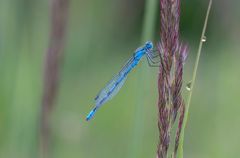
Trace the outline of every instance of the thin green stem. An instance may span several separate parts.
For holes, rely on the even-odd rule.
[[[134,126],[132,140],[131,149],[132,147],[131,152],[128,158],[132,158],[139,157],[140,150],[144,133],[144,109],[147,97],[145,93],[147,88],[147,87],[143,85],[140,92],[138,88],[137,97],[140,98],[145,98],[143,99],[142,99],[136,103],[136,114],[134,120]],[[148,40],[152,40],[153,38],[155,28],[156,18],[157,16],[158,0],[146,0],[145,5],[145,11],[144,15],[142,32],[141,39],[141,44],[143,44]],[[150,75],[146,74],[149,72],[146,69],[146,62],[141,65],[139,65],[140,69],[138,76],[138,83],[143,83],[150,79],[146,78]]]
[[[153,38],[155,26],[157,13],[158,0],[146,0],[145,11],[143,25],[141,40],[141,42],[146,42],[146,40],[151,40]]]
[[[183,123],[182,127],[182,131],[180,135],[179,149],[178,152],[178,158],[183,158],[183,149],[184,137],[184,133],[186,126],[188,118],[189,109],[191,101],[193,90],[195,82],[198,66],[201,53],[203,43],[204,43],[206,39],[205,38],[205,34],[207,26],[209,15],[211,8],[212,4],[212,0],[210,0],[209,3],[207,12],[201,37],[200,41],[197,55],[195,63],[194,68],[192,79],[192,83],[190,89],[189,95],[186,106],[185,111]]]

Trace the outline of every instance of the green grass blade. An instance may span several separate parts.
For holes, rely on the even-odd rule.
[[[178,153],[178,158],[183,158],[183,149],[184,137],[184,133],[186,126],[188,118],[189,109],[191,101],[193,90],[195,82],[198,66],[201,53],[203,43],[205,42],[205,34],[207,26],[209,15],[211,8],[212,4],[212,0],[210,0],[209,3],[207,12],[204,24],[200,41],[199,46],[195,63],[193,73],[192,79],[192,83],[190,89],[189,95],[185,109],[185,113],[182,127],[182,131],[180,135],[180,139]]]
[[[144,104],[146,103],[147,97],[145,94],[147,87],[143,85],[142,84],[141,91],[138,90],[137,95],[138,98],[142,98],[137,101],[136,106],[136,114],[134,120],[134,125],[132,142],[131,147],[132,145],[131,153],[129,156],[129,158],[139,157],[140,155],[139,154],[141,150],[138,149],[142,147],[138,145],[140,145],[142,141],[144,133],[144,123],[143,125],[144,117]],[[142,33],[141,38],[141,44],[143,44],[148,40],[152,40],[154,36],[155,25],[157,16],[158,0],[146,0],[145,5],[145,12],[144,16]],[[143,64],[140,64],[139,67],[141,69],[138,75],[138,78],[137,83],[149,82],[148,81],[148,72],[146,69],[148,68],[145,61],[143,61]]]

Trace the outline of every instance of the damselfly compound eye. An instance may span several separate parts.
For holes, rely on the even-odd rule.
[[[149,41],[145,43],[145,47],[148,49],[152,49],[153,47],[153,43],[150,41]]]

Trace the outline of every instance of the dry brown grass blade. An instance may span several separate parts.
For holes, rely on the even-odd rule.
[[[48,157],[50,144],[50,130],[49,121],[56,96],[57,91],[58,87],[59,75],[59,67],[63,52],[64,46],[65,33],[67,20],[67,15],[69,0],[51,0],[51,28],[49,39],[49,46],[46,53],[45,61],[43,90],[42,103],[41,117],[40,138],[40,157]]]

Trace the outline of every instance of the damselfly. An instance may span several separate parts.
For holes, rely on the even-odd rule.
[[[127,76],[132,69],[139,63],[142,57],[146,55],[148,62],[149,66],[155,67],[153,66],[158,66],[160,65],[155,65],[161,61],[157,60],[159,61],[154,60],[160,55],[157,53],[155,54],[156,51],[153,51],[153,43],[150,41],[148,41],[142,46],[135,50],[134,54],[133,55],[126,63],[122,68],[118,74],[114,76],[112,80],[109,81],[106,85],[98,94],[95,98],[95,106],[90,112],[87,116],[86,119],[87,121],[91,119],[99,108],[108,101],[116,95],[119,91],[123,85],[126,80]]]

